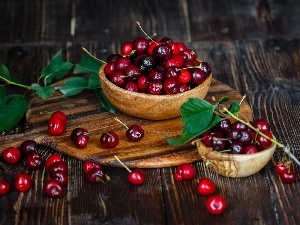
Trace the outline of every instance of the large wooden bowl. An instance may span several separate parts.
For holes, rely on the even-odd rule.
[[[269,148],[261,151],[257,153],[249,154],[231,154],[223,153],[215,151],[211,148],[206,147],[199,139],[196,143],[198,151],[206,165],[217,173],[224,176],[236,178],[249,176],[256,173],[264,167],[270,160],[276,148],[276,144],[272,144]]]
[[[134,92],[126,90],[115,85],[108,80],[103,72],[104,64],[99,71],[100,83],[103,91],[108,100],[118,109],[123,112],[129,115],[139,118],[153,120],[161,120],[168,119],[176,117],[180,115],[180,106],[190,98],[198,98],[202,99],[206,96],[210,86],[212,78],[212,74],[200,85],[195,88],[185,92],[173,95],[154,95]]]

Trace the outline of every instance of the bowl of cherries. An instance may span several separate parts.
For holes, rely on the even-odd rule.
[[[210,130],[202,134],[201,139],[195,141],[198,151],[206,165],[217,173],[224,176],[236,178],[249,176],[258,172],[269,162],[273,155],[277,146],[274,142],[274,137],[271,132],[269,123],[265,120],[261,119],[254,120],[251,124],[252,129],[245,124],[239,121],[232,122],[228,119],[223,119],[214,127]]]
[[[104,94],[111,103],[119,110],[129,115],[143,119],[158,120],[173,118],[180,115],[180,106],[189,98],[194,97],[203,99],[207,94],[212,78],[211,68],[208,63],[198,59],[196,53],[181,42],[173,42],[173,40],[167,37],[157,40],[149,38],[138,37],[132,41],[128,41],[122,44],[121,54],[111,54],[107,59],[107,63],[102,66],[99,71],[100,82]]]

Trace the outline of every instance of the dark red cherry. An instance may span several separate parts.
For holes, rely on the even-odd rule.
[[[100,138],[100,144],[101,144],[103,148],[110,149],[115,148],[119,143],[119,138],[118,134],[113,131],[108,131],[110,132],[103,133]]]
[[[26,140],[22,142],[20,146],[20,150],[22,154],[27,155],[29,155],[27,154],[31,151],[36,151],[37,149],[37,145],[36,141],[32,140]]]
[[[130,126],[126,131],[126,136],[130,141],[135,142],[140,141],[144,136],[144,132],[143,128],[140,125],[134,124]]]
[[[37,170],[41,168],[42,168],[43,164],[43,158],[41,153],[34,151],[30,151],[27,156],[26,159],[26,166],[30,169]]]

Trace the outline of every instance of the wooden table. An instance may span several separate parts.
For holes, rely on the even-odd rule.
[[[74,0],[52,1],[24,1],[2,0],[0,4],[0,59],[9,69],[11,73],[18,76],[22,83],[30,84],[36,81],[40,73],[59,48],[63,49],[65,59],[77,63],[82,55],[81,45],[85,47],[93,54],[102,59],[115,52],[120,48],[121,43],[143,35],[135,22],[139,20],[145,30],[150,35],[157,33],[159,37],[169,36],[178,41],[183,41],[212,66],[214,78],[228,85],[243,95],[252,107],[254,118],[263,118],[270,121],[272,131],[280,142],[290,144],[297,158],[300,158],[300,133],[299,129],[300,119],[300,2],[295,0],[279,1],[256,0],[239,2],[233,1],[126,1],[86,1]],[[59,199],[46,198],[41,186],[47,177],[45,169],[34,172],[27,170],[23,162],[10,167],[0,158],[0,177],[12,182],[17,173],[28,172],[33,180],[33,186],[29,192],[19,193],[13,187],[7,196],[0,196],[0,224],[159,224],[240,224],[297,225],[300,220],[299,194],[300,184],[299,167],[295,165],[298,180],[292,184],[282,184],[272,165],[280,159],[278,150],[268,165],[258,173],[249,177],[236,179],[223,177],[212,172],[201,161],[193,163],[198,175],[193,181],[177,182],[172,178],[176,167],[144,169],[148,180],[141,186],[130,185],[126,180],[126,169],[108,166],[104,168],[112,180],[106,184],[91,184],[86,181],[82,168],[82,161],[63,155],[69,166],[69,182],[66,193]],[[211,178],[218,186],[217,193],[227,197],[228,207],[224,214],[218,216],[210,215],[206,210],[204,204],[206,198],[196,193],[198,179],[205,176]],[[16,128],[1,133],[0,143],[8,136],[28,132],[30,129],[24,120]],[[39,150],[46,157],[54,150],[40,145]],[[20,91],[11,88],[10,92]]]

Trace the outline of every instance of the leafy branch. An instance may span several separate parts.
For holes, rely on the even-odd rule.
[[[83,50],[87,53],[82,56],[79,63],[75,64],[63,60],[62,55],[62,51],[61,49],[55,54],[46,67],[42,70],[37,82],[33,83],[29,86],[21,83],[14,77],[10,73],[8,69],[4,64],[0,63],[0,130],[2,131],[10,129],[17,125],[17,124],[22,118],[28,109],[29,98],[28,93],[33,94],[37,94],[40,98],[45,99],[49,98],[56,91],[60,91],[65,96],[71,96],[76,95],[85,90],[95,90],[96,95],[104,108],[113,113],[117,110],[108,101],[102,92],[99,81],[98,74],[100,68],[105,62],[98,59],[90,54],[84,47]],[[26,93],[21,94],[6,95],[6,87],[10,85],[20,87],[26,89]],[[70,75],[62,85],[58,87],[52,82],[66,78]]]

